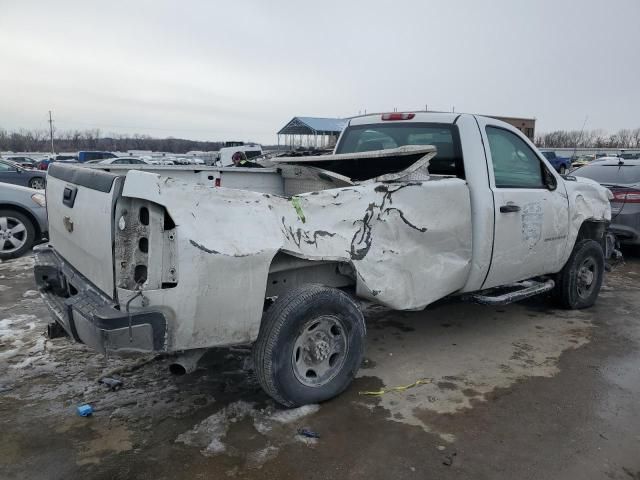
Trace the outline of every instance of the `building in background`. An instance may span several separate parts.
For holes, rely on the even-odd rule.
[[[497,116],[491,115],[486,116],[497,119],[505,122],[509,124],[518,129],[533,142],[535,137],[535,125],[536,119],[512,117]]]
[[[295,117],[277,132],[278,142],[278,146],[283,145],[289,148],[294,149],[298,147],[313,148],[331,148],[335,145],[340,134],[349,119],[308,117]],[[283,136],[283,142],[281,142],[281,136]]]

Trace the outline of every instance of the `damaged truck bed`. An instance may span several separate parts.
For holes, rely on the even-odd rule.
[[[219,186],[133,169],[124,174],[52,164],[47,185],[51,244],[38,248],[35,275],[42,294],[58,322],[69,335],[102,351],[194,352],[217,346],[254,343],[254,366],[262,387],[283,405],[297,405],[329,399],[346,388],[357,371],[363,354],[364,321],[355,297],[400,310],[418,310],[443,297],[462,294],[488,304],[493,297],[517,299],[550,290],[566,308],[586,308],[596,301],[604,269],[602,246],[610,214],[607,190],[593,182],[561,177],[520,132],[497,120],[471,115],[424,113],[396,113],[351,119],[331,156],[279,158],[273,166],[245,171],[246,187],[235,169],[233,188],[225,188],[223,168],[217,174]]]

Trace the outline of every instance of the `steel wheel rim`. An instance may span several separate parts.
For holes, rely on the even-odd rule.
[[[19,219],[8,216],[0,217],[0,252],[7,254],[17,251],[25,245],[28,235],[26,227]]]
[[[31,180],[31,188],[36,189],[43,189],[45,188],[44,181],[42,178],[35,178]]]
[[[598,266],[593,258],[589,257],[582,262],[577,272],[577,293],[582,298],[588,298],[594,290],[598,271]]]
[[[347,358],[348,350],[347,333],[343,321],[338,317],[331,314],[314,318],[306,323],[301,330],[294,344],[292,355],[292,366],[294,374],[301,383],[310,387],[320,387],[331,381],[341,370]]]

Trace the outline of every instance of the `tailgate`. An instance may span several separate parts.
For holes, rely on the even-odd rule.
[[[121,192],[124,177],[110,173],[79,166],[54,163],[49,167],[46,190],[50,243],[59,254],[105,294],[113,299],[114,291],[113,240],[115,203]]]

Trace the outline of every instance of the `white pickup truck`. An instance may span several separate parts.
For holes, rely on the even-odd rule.
[[[47,190],[50,242],[36,249],[35,277],[40,290],[57,323],[74,339],[107,352],[140,351],[191,354],[192,359],[209,347],[253,343],[254,368],[262,386],[277,402],[290,406],[322,401],[338,394],[350,384],[363,358],[365,324],[357,298],[399,310],[418,310],[446,296],[465,296],[481,303],[502,304],[551,290],[564,308],[589,308],[597,299],[604,272],[603,241],[610,214],[609,191],[590,180],[560,176],[524,135],[504,122],[479,116],[421,112],[370,115],[351,119],[330,156],[280,158],[272,168],[216,169],[193,176],[134,170],[117,173],[55,163],[49,169]]]

